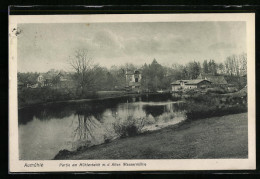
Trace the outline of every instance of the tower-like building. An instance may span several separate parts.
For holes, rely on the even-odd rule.
[[[126,70],[126,76],[125,74],[126,78],[126,89],[127,91],[131,91],[140,92],[141,90],[141,81],[142,77],[141,72],[140,70],[133,70],[135,71],[130,70]]]

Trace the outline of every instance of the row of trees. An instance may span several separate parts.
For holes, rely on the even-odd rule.
[[[247,54],[245,53],[243,53],[239,55],[234,55],[227,57],[227,58],[223,66],[224,66],[223,69],[224,73],[233,76],[237,76],[246,75],[247,73]]]
[[[80,49],[82,50],[77,50],[73,56],[69,58],[70,65],[75,72],[71,73],[72,78],[75,82],[78,93],[83,93],[86,91],[92,91],[105,90],[109,91],[114,90],[123,90],[126,84],[125,75],[127,69],[132,70],[141,69],[142,75],[142,79],[141,81],[143,89],[151,90],[152,91],[160,89],[165,89],[169,88],[171,82],[176,80],[185,79],[196,79],[200,73],[210,73],[216,75],[220,74],[232,76],[241,76],[246,74],[246,69],[247,57],[245,53],[238,55],[234,55],[227,57],[224,63],[217,63],[212,59],[203,61],[202,65],[197,61],[193,61],[188,63],[184,65],[176,64],[171,65],[173,66],[164,66],[158,63],[156,59],[153,60],[151,64],[145,64],[142,66],[137,66],[133,64],[126,63],[125,65],[117,66],[112,66],[110,69],[94,64],[92,59],[89,55],[88,51],[84,49]],[[24,77],[25,78],[30,81],[35,80],[37,73],[33,73],[29,74],[22,74],[18,75],[20,81],[24,81]]]
[[[190,62],[184,65],[174,64],[170,67],[164,66],[158,63],[156,59],[153,60],[151,64],[145,64],[142,66],[138,66],[128,63],[124,65],[120,66],[113,66],[109,69],[92,64],[92,59],[88,55],[87,50],[79,50],[71,60],[71,65],[74,69],[76,73],[76,78],[78,81],[79,86],[82,90],[94,88],[97,90],[108,90],[123,89],[125,85],[125,73],[127,69],[130,70],[141,69],[142,73],[142,86],[144,89],[153,90],[164,89],[168,88],[170,83],[175,80],[184,79],[196,79],[200,73],[210,73],[214,75],[223,74],[223,75],[240,76],[246,74],[246,69],[247,57],[245,53],[238,55],[234,55],[227,57],[224,63],[217,63],[212,59],[208,60],[204,60],[203,65],[196,61]]]
[[[206,73],[219,74],[223,74],[233,76],[241,76],[246,75],[247,71],[247,54],[245,53],[241,53],[243,54],[228,56],[224,62],[225,63],[217,63],[213,60],[208,60],[210,61],[205,60],[203,63],[203,72]]]

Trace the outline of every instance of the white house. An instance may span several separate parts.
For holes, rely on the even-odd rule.
[[[196,79],[194,80],[178,80],[172,83],[171,82],[172,91],[177,91],[193,89],[198,88],[207,88],[211,86],[211,82],[207,80],[201,79]]]
[[[127,70],[125,76],[126,74],[126,89],[129,90],[140,92],[142,75],[141,74],[140,70],[131,71]]]

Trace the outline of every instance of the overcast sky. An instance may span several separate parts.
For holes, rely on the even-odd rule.
[[[245,22],[154,22],[150,23],[102,23],[80,24],[19,24],[18,27],[23,31],[18,36],[18,72],[44,72],[53,68],[55,69],[72,70],[68,64],[68,57],[71,56],[76,49],[83,48],[87,49],[95,62],[103,66],[109,67],[113,65],[119,65],[131,62],[134,64],[141,65],[145,63],[151,63],[154,58],[160,63],[166,65],[170,65],[174,63],[184,64],[190,61],[196,60],[201,62],[206,59],[213,59],[218,62],[224,61],[227,56],[246,52],[246,26]]]

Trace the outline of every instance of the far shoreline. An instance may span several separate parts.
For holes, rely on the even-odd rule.
[[[179,93],[169,92],[162,92],[164,93],[153,92],[147,93],[149,92],[143,93],[128,93],[121,91],[118,92],[122,92],[121,94],[111,95],[108,97],[86,98],[78,99],[74,99],[57,101],[53,101],[36,103],[31,104],[19,107],[19,103],[18,106],[18,110],[20,110],[26,108],[35,107],[33,106],[50,105],[55,104],[70,103],[87,102],[94,101],[105,100],[121,98],[126,97],[138,97],[146,95],[170,95],[177,94]],[[226,98],[230,96],[240,96],[241,91],[243,91],[243,89],[237,92],[220,94],[215,93],[211,93],[211,95],[222,97],[224,97]],[[179,96],[177,96],[177,98],[181,98],[182,96],[182,95],[186,96],[188,94],[184,93],[183,94]],[[247,93],[247,89],[245,93],[246,95]],[[193,95],[189,95],[188,96],[195,96]],[[123,92],[123,96],[122,94]],[[244,96],[243,94],[242,96]]]
[[[96,98],[80,99],[74,99],[59,101],[54,101],[46,102],[36,103],[24,106],[18,107],[18,111],[19,110],[26,108],[35,107],[33,106],[48,105],[55,104],[70,103],[85,102],[96,101],[103,100],[114,99],[126,97],[139,97],[145,95],[157,95],[168,94],[172,94],[170,93],[157,93],[153,92],[155,93],[131,93],[122,95],[107,97],[100,97]]]

